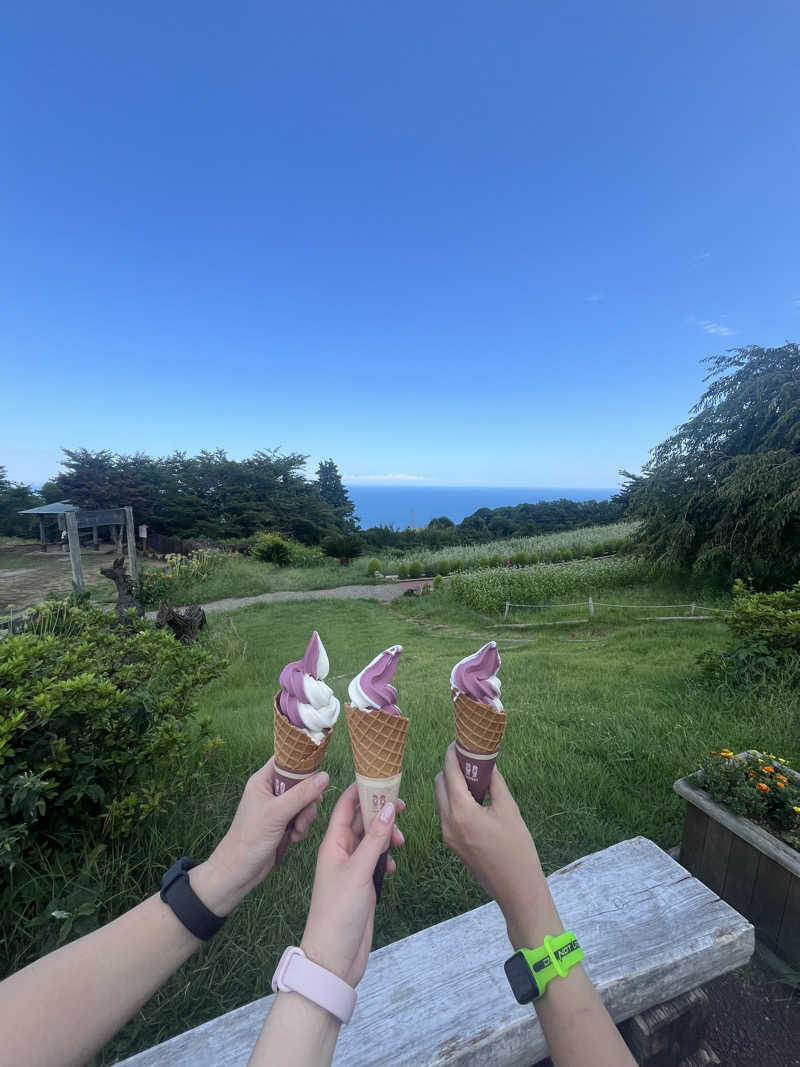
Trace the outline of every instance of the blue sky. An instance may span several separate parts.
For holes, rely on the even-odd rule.
[[[800,9],[795,2],[543,3],[539,2],[325,3],[15,4],[3,14],[0,198],[0,329],[1,461],[14,479],[37,482],[56,472],[60,446],[150,452],[224,447],[236,458],[269,446],[335,458],[346,477],[368,481],[398,475],[440,484],[608,486],[621,466],[635,469],[685,415],[702,390],[700,358],[740,344],[779,344],[800,334],[800,241],[798,120]]]

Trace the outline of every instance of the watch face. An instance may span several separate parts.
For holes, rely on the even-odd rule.
[[[524,957],[521,952],[517,952],[505,962],[504,967],[509,983],[516,999],[521,1004],[529,1003],[538,997],[539,991],[536,981]]]

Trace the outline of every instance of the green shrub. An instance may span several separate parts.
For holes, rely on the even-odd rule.
[[[297,568],[306,568],[317,567],[325,564],[325,556],[319,546],[308,546],[296,541],[289,541],[290,549],[290,566]]]
[[[475,566],[479,569],[489,568],[490,564],[489,557],[485,556],[481,556],[476,560]]]
[[[451,567],[450,561],[446,558],[441,558],[436,565],[436,573],[439,575],[446,575],[450,573]]]
[[[289,567],[292,562],[292,547],[289,541],[275,533],[263,532],[254,537],[251,551],[253,556],[265,562],[270,562],[282,567]]]
[[[417,560],[411,562],[408,568],[408,576],[414,580],[423,576],[423,568],[421,562]]]
[[[444,579],[441,573],[434,577],[433,585],[434,591],[440,591],[443,587],[444,583]]]
[[[369,561],[367,567],[367,572],[368,576],[374,576],[376,572],[382,573],[382,569],[380,561],[376,557],[372,557]]]
[[[401,579],[407,579],[409,576],[409,568],[407,564],[401,563],[398,568],[398,577]]]
[[[743,581],[739,580],[734,583],[732,608],[724,617],[734,636],[720,652],[708,651],[700,656],[701,666],[710,673],[725,677],[732,682],[746,683],[770,678],[778,670],[788,675],[790,680],[800,681],[800,582],[786,590],[773,593],[753,593]]]
[[[195,720],[194,690],[220,673],[222,664],[198,643],[184,644],[145,620],[132,618],[128,625],[117,625],[115,617],[98,608],[78,608],[65,603],[41,605],[30,621],[27,632],[0,642],[0,868],[12,868],[33,847],[65,849],[65,841],[79,835],[125,834],[178,797],[199,776],[199,757],[217,745],[207,723]]]
[[[521,551],[513,554],[511,560],[514,566],[522,567],[527,565],[529,557],[527,553]]]
[[[529,556],[529,560],[530,564],[534,565],[540,563],[540,556],[535,553],[531,553]]]
[[[494,568],[495,567],[501,567],[504,565],[504,561],[503,557],[497,554],[492,554],[489,558],[489,566]]]
[[[339,559],[341,565],[349,565],[350,561],[360,555],[364,546],[362,539],[353,533],[331,535],[323,540],[322,547],[326,556]]]
[[[169,601],[170,591],[170,585],[174,583],[173,576],[165,571],[147,570],[142,569],[139,573],[136,589],[136,597],[144,607],[157,607],[161,602]]]
[[[452,573],[457,573],[461,572],[465,570],[465,566],[463,560],[459,558],[457,558],[450,561],[450,569]]]

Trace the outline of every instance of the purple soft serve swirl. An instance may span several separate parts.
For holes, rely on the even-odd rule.
[[[499,697],[499,687],[496,674],[501,664],[496,642],[492,641],[486,644],[474,654],[463,659],[454,666],[451,676],[451,686],[475,701],[494,706]]]
[[[281,672],[279,682],[281,690],[278,700],[279,710],[296,726],[304,730],[305,724],[299,712],[298,703],[309,703],[309,698],[305,688],[304,676],[308,675],[319,679],[321,643],[318,633],[314,631],[302,660],[290,662]],[[327,673],[327,661],[326,668],[320,676],[324,678]]]
[[[351,703],[365,711],[379,710],[390,714],[401,715],[402,713],[397,705],[398,695],[397,691],[391,683],[402,650],[402,646],[393,646],[376,656],[351,682],[348,691]]]

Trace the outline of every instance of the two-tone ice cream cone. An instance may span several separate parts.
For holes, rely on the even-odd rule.
[[[387,802],[396,803],[399,796],[403,758],[410,720],[402,715],[396,705],[397,692],[390,683],[402,647],[394,646],[378,656],[354,679],[349,688],[351,702],[344,704],[355,767],[359,801],[365,832]],[[375,869],[373,880],[379,900],[386,868],[388,851],[383,853]]]
[[[494,707],[472,699],[462,692],[452,689],[452,695],[457,759],[469,789],[478,804],[483,802],[504,734],[508,716]]]
[[[274,748],[275,761],[273,783],[273,794],[279,796],[311,776],[320,768],[339,713],[339,702],[324,681],[329,669],[328,658],[318,634],[314,631],[303,659],[287,664],[280,676],[280,689],[273,700]],[[290,823],[276,852],[276,866],[280,865],[287,849],[293,824]]]

